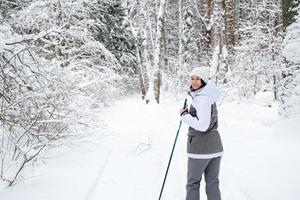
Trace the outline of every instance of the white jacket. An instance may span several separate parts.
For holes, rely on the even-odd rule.
[[[182,122],[186,123],[189,126],[199,131],[203,132],[207,130],[209,126],[211,118],[211,105],[215,103],[216,102],[217,103],[220,97],[220,91],[216,86],[211,83],[207,83],[204,87],[196,91],[192,92],[190,92],[190,96],[192,97],[192,106],[196,109],[197,113],[197,117],[193,117],[192,115],[188,113],[184,114],[181,118]]]

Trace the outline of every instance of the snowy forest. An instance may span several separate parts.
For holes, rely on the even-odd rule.
[[[144,105],[161,104],[166,95],[173,95],[177,101],[184,99],[190,78],[188,73],[195,67],[209,66],[210,70],[210,80],[222,89],[222,101],[244,102],[258,97],[271,99],[271,103],[278,103],[278,115],[282,118],[300,118],[300,0],[294,0],[0,0],[0,126],[0,190],[18,184],[31,175],[31,171],[39,167],[41,163],[48,163],[49,151],[65,146],[73,148],[77,143],[86,144],[95,136],[88,130],[99,125],[94,115],[113,105],[118,99],[137,94]]]

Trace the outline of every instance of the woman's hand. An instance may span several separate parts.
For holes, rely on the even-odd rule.
[[[181,116],[186,113],[188,113],[188,109],[186,108],[182,109],[180,111],[180,116]]]

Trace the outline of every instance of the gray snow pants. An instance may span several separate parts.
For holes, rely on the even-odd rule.
[[[216,157],[218,158],[206,159],[198,159],[188,158],[188,171],[187,175],[186,196],[186,200],[199,200],[200,198],[199,190],[200,188],[200,182],[202,178],[202,174],[204,173],[205,180],[206,184],[206,188],[207,200],[221,200],[221,194],[219,188],[219,171],[220,167],[221,157]]]

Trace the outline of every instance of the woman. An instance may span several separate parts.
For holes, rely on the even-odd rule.
[[[218,130],[218,114],[216,106],[216,102],[218,101],[220,93],[217,87],[210,83],[208,83],[209,73],[209,68],[205,67],[198,67],[193,69],[190,75],[191,77],[191,83],[189,95],[192,97],[192,102],[189,110],[185,109],[180,109],[181,118],[182,122],[186,123],[189,127],[187,146],[188,160],[188,167],[186,191],[186,200],[200,200],[199,191],[201,178],[203,173],[205,178],[207,199],[210,200],[221,200],[221,196],[219,188],[219,173],[221,158],[223,154],[223,148],[220,136]]]

